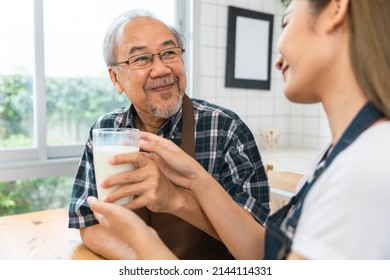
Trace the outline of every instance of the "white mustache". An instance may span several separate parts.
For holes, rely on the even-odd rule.
[[[145,83],[144,90],[147,91],[158,87],[170,85],[174,84],[178,82],[178,78],[174,76],[169,76],[171,77],[167,77],[154,80],[151,81],[146,84]]]

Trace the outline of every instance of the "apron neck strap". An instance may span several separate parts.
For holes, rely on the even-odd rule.
[[[194,112],[193,104],[190,98],[185,94],[184,93],[183,99],[182,122],[182,137],[181,148],[189,155],[194,158],[195,158],[195,148],[194,129],[195,125]]]

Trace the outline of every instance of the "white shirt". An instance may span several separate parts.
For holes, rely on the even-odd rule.
[[[320,177],[310,191],[305,199],[300,219],[293,240],[292,250],[304,257],[310,259],[390,259],[390,121],[386,121],[370,128],[361,134],[347,149],[340,153],[329,167]]]

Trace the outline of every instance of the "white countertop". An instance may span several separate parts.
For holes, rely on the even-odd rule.
[[[288,171],[302,173],[306,173],[317,157],[321,151],[317,149],[299,148],[289,148],[279,147],[275,149],[260,149],[263,165],[273,165],[275,170],[284,171]]]

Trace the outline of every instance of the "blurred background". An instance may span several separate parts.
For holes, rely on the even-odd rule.
[[[126,106],[130,103],[124,95],[118,95],[112,86],[108,76],[102,53],[103,36],[111,20],[117,15],[129,9],[138,8],[148,9],[164,21],[180,30],[185,40],[185,62],[188,79],[187,94],[232,109],[247,123],[256,138],[265,164],[271,164],[281,169],[304,172],[316,154],[330,139],[329,128],[322,108],[318,105],[300,105],[290,103],[283,95],[283,80],[281,74],[271,65],[271,85],[269,90],[225,87],[226,61],[228,26],[228,7],[232,6],[273,15],[272,62],[277,58],[277,41],[281,31],[281,18],[285,10],[280,0],[98,0],[0,0],[0,33],[1,37],[0,52],[0,216],[68,206],[74,175],[91,125],[97,117],[118,107]],[[270,146],[266,141],[270,131],[277,133],[276,143]]]

